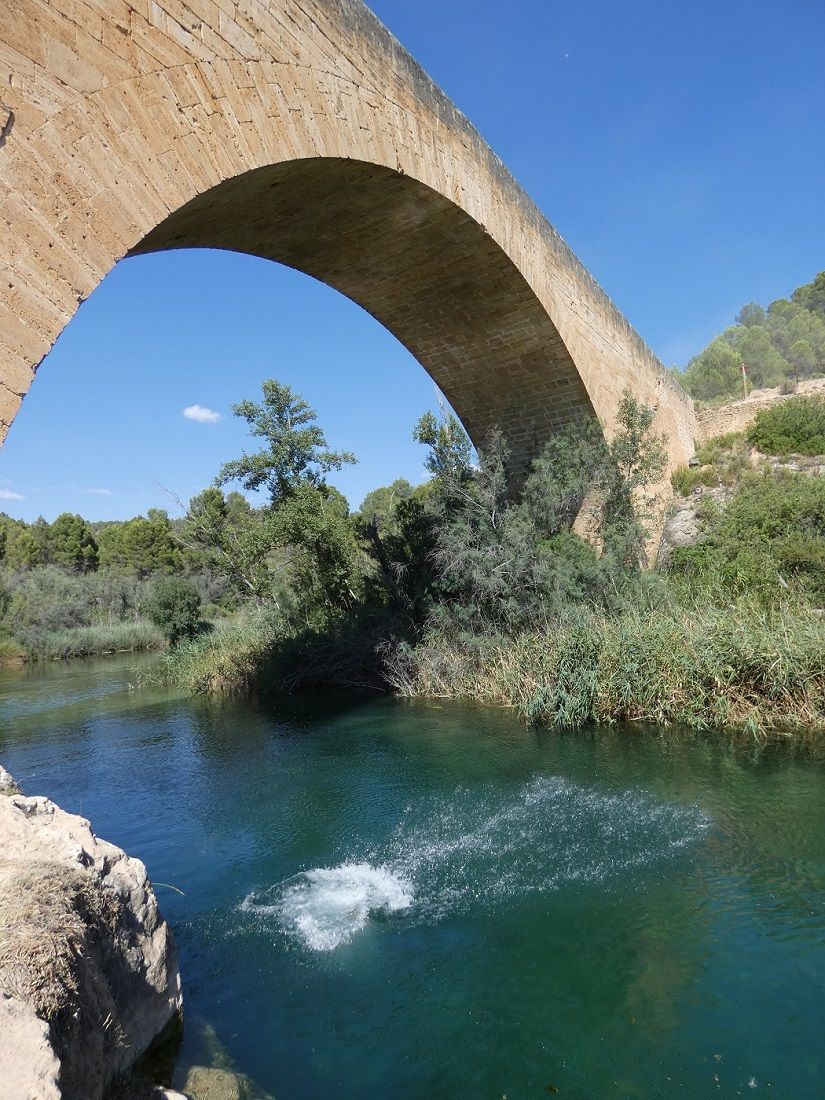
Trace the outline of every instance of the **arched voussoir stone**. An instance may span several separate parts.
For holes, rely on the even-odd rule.
[[[499,245],[454,202],[407,175],[379,165],[335,158],[314,158],[287,162],[246,173],[203,193],[163,221],[133,251],[140,253],[184,247],[213,247],[245,252],[280,262],[311,275],[356,301],[396,336],[423,365],[461,417],[471,437],[480,442],[493,427],[500,427],[511,442],[514,469],[522,469],[540,440],[575,417],[594,414],[587,391],[553,323],[525,279]]]
[[[667,436],[671,469],[686,460],[693,448],[694,417],[691,403],[471,126],[359,0],[4,0],[0,16],[0,422],[1,440],[46,353],[85,297],[123,256],[180,247],[222,247],[277,260],[318,278],[359,303],[399,338],[441,387],[477,444],[496,425],[508,438],[516,475],[548,435],[579,417],[596,414],[610,435],[624,390],[657,409],[656,429]]]

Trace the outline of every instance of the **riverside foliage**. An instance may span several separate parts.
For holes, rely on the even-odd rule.
[[[166,658],[161,674],[197,690],[254,692],[331,684],[390,688],[405,695],[465,696],[513,705],[528,719],[565,727],[616,721],[736,728],[755,733],[825,729],[825,629],[817,614],[823,571],[815,549],[825,536],[821,499],[825,479],[770,473],[745,477],[728,510],[709,515],[701,545],[679,556],[667,572],[645,569],[649,519],[655,507],[652,489],[663,467],[662,441],[651,435],[652,412],[625,396],[616,436],[606,441],[595,423],[583,423],[546,443],[520,487],[509,481],[507,446],[495,431],[476,455],[456,419],[425,414],[414,434],[427,449],[428,481],[414,489],[402,481],[368,495],[360,511],[351,515],[314,460],[327,447],[322,433],[313,435],[300,463],[290,447],[290,474],[269,468],[270,501],[235,524],[228,521],[221,491],[212,488],[191,503],[183,529],[247,597],[248,613],[182,645]],[[311,414],[299,397],[279,386],[274,428],[281,440],[294,404]],[[250,462],[257,476],[278,451],[269,446]],[[752,553],[751,574],[731,554],[732,546]],[[243,405],[247,419],[263,424],[264,406]],[[779,525],[768,522],[774,511],[783,517]]]
[[[825,730],[825,623],[818,612],[825,600],[825,479],[774,467],[751,471],[747,442],[736,436],[704,445],[701,475],[724,489],[729,501],[702,503],[703,533],[695,546],[673,550],[667,570],[647,569],[650,524],[664,461],[662,441],[652,434],[653,413],[626,394],[614,436],[605,440],[597,423],[584,421],[548,441],[519,481],[514,480],[504,439],[494,431],[476,454],[455,417],[424,415],[414,436],[427,450],[428,481],[414,488],[402,479],[369,494],[355,514],[326,476],[353,456],[330,450],[312,408],[288,387],[269,379],[260,400],[235,406],[263,447],[223,466],[214,485],[193,498],[175,521],[159,509],[120,524],[92,525],[77,517],[27,525],[7,519],[0,525],[4,562],[0,603],[9,646],[16,640],[35,653],[88,652],[93,633],[133,629],[149,644],[161,644],[161,632],[144,621],[150,613],[174,644],[154,675],[197,691],[249,693],[335,685],[487,699],[515,706],[526,718],[566,728],[595,722],[632,721],[766,731]],[[233,482],[266,498],[257,506],[229,487]],[[196,624],[199,601],[213,628],[206,632]]]

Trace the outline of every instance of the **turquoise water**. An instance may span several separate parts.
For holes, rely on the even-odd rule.
[[[34,668],[0,677],[0,759],[29,793],[43,793],[91,819],[96,832],[142,858],[158,884],[158,895],[180,949],[188,1023],[181,1064],[196,1053],[204,1021],[234,1066],[279,1100],[319,1098],[528,1098],[781,1097],[796,1100],[825,1097],[825,763],[785,752],[750,754],[695,740],[662,741],[630,731],[561,737],[523,727],[510,714],[468,706],[338,698],[289,700],[270,708],[186,699],[136,687],[135,658]]]

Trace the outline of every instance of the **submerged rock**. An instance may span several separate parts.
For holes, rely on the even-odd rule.
[[[46,798],[18,794],[7,772],[0,771],[6,797],[0,797],[0,1080],[10,1096],[34,1100],[101,1100],[114,1077],[122,1077],[182,1011],[179,969],[169,928],[161,916],[143,863],[95,836],[87,820],[67,813]]]

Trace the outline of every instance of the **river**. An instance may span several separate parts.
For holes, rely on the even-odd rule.
[[[702,738],[659,738],[632,729],[563,736],[527,728],[506,712],[472,706],[340,697],[296,698],[268,706],[185,698],[142,686],[132,657],[31,667],[0,673],[0,759],[27,792],[46,794],[146,863],[179,946],[187,1020],[181,1063],[211,1057],[251,1076],[261,1094],[284,1100],[371,1098],[528,1100],[556,1093],[562,1099],[770,1096],[806,1100],[825,1095],[825,763],[804,754],[737,750]]]

